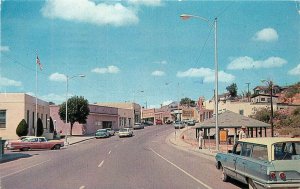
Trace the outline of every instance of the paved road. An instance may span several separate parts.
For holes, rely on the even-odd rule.
[[[17,160],[0,164],[0,189],[26,189],[41,188],[46,189],[50,188],[67,189],[95,189],[99,188],[108,189],[113,189],[117,188],[126,189],[180,189],[184,188],[191,189],[209,189],[214,188],[231,189],[244,187],[241,184],[232,182],[228,183],[223,183],[219,178],[220,174],[215,168],[213,162],[199,156],[175,148],[166,143],[166,138],[174,129],[170,126],[161,126],[157,127],[153,126],[140,130],[134,132],[135,136],[128,138],[120,138],[116,136],[106,139],[94,139],[70,146],[68,148],[57,151],[30,151],[25,153],[29,156]]]

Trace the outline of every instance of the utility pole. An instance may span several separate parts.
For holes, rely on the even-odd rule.
[[[250,83],[246,83],[248,87],[247,98],[248,96],[248,103],[250,100],[250,94],[249,87]]]

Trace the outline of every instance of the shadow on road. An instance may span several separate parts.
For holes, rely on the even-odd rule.
[[[33,155],[21,153],[10,153],[8,154],[3,154],[1,159],[0,160],[0,164],[3,163],[10,162],[8,161],[13,161],[18,159],[31,157]]]

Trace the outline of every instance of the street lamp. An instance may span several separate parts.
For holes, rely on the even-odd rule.
[[[270,107],[271,109],[270,116],[271,132],[271,136],[274,137],[274,132],[273,117],[273,81],[269,80],[261,80],[261,82],[265,83],[270,91],[270,99],[271,107]]]
[[[215,95],[214,93],[215,99],[215,117],[216,121],[215,121],[216,139],[216,150],[220,151],[219,150],[219,136],[218,119],[218,64],[217,47],[217,18],[215,18],[214,21],[214,54],[215,72]],[[179,16],[184,20],[191,19],[189,18],[194,18],[202,20],[207,22],[210,23],[210,20],[206,19],[206,18],[194,15],[187,14],[183,14]]]
[[[70,80],[76,77],[82,77],[82,78],[86,76],[82,74],[77,74],[79,75],[74,75],[70,77],[67,75],[66,78],[66,105],[65,109],[66,109],[65,113],[66,113],[65,115],[66,125],[68,125],[68,118],[67,114],[68,116],[68,110],[67,112],[68,108],[68,84],[69,80]],[[66,144],[68,144],[67,141],[68,131],[66,131],[65,140]]]

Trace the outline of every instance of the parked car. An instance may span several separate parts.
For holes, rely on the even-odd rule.
[[[188,120],[187,123],[188,126],[195,126],[195,121],[193,120]]]
[[[175,129],[180,129],[185,127],[185,124],[181,121],[175,121],[174,124],[173,124]]]
[[[135,123],[133,127],[134,130],[139,129],[144,129],[144,124],[140,123]]]
[[[7,149],[12,150],[19,150],[23,151],[31,149],[59,149],[64,146],[64,141],[56,140],[52,140],[48,141],[45,137],[28,137],[21,140],[8,142]]]
[[[163,124],[162,120],[158,119],[156,121],[156,125],[162,125]]]
[[[300,138],[285,138],[276,137],[272,138],[249,138],[238,141],[234,146],[232,151],[230,150],[226,153],[218,153],[216,156],[216,167],[221,170],[222,180],[226,181],[230,178],[237,180],[243,183],[248,184],[249,188],[299,188],[300,184]]]
[[[95,137],[96,139],[101,138],[106,138],[110,137],[110,134],[108,130],[106,129],[98,129],[95,134]]]
[[[153,125],[153,122],[149,121],[145,121],[144,124],[145,126],[149,126]]]
[[[116,133],[115,132],[114,130],[110,128],[106,128],[106,129],[111,137],[112,136]]]
[[[122,137],[132,137],[133,136],[133,132],[131,128],[123,128],[119,130],[119,135],[120,139]]]

